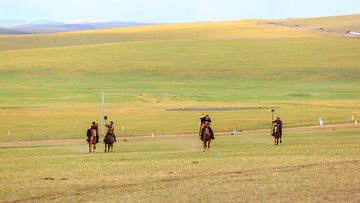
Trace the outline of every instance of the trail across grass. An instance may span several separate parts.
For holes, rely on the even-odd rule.
[[[311,131],[285,132],[281,146],[274,146],[272,137],[267,133],[227,136],[218,136],[212,144],[211,151],[202,153],[200,140],[196,137],[190,137],[166,139],[136,139],[125,142],[116,142],[114,153],[104,153],[103,145],[98,145],[97,153],[88,153],[86,143],[41,144],[10,146],[0,146],[0,168],[2,172],[0,192],[2,201],[34,201],[38,202],[49,201],[114,201],[131,202],[137,201],[156,202],[170,201],[181,202],[196,202],[283,201],[288,202],[329,201],[356,202],[360,200],[359,175],[360,164],[359,139],[360,131],[357,127],[350,129],[320,129]]]

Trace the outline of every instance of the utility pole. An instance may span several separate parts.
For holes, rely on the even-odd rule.
[[[104,90],[102,90],[102,117],[101,122],[102,126],[101,130],[102,128],[102,134],[100,135],[104,135]]]
[[[271,112],[272,112],[272,119],[270,132],[272,133],[273,129],[273,123],[274,113],[275,109],[271,109],[271,110],[268,111]]]

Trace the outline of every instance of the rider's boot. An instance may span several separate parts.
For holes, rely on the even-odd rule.
[[[215,139],[214,134],[211,128],[210,131],[211,139],[214,140]]]

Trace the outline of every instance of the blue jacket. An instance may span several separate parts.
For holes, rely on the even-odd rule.
[[[281,127],[283,124],[284,123],[280,120],[276,120],[272,122],[275,123],[276,123],[280,125]]]

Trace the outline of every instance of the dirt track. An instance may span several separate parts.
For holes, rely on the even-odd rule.
[[[80,139],[58,140],[51,140],[29,141],[18,141],[17,143],[13,142],[4,142],[0,143],[0,146],[15,145],[46,144],[50,144],[71,143],[86,143],[85,138],[84,139]],[[332,129],[351,128],[355,128],[360,127],[353,124],[334,124],[336,125],[316,126],[299,127],[293,128],[284,128],[284,132],[289,131],[301,131],[305,130],[324,129]],[[130,137],[118,137],[118,141],[128,140],[141,139],[149,139],[170,138],[192,137],[195,137],[199,135],[195,134],[179,134],[177,135],[155,135],[155,137],[148,136]],[[262,129],[264,130],[259,130],[247,131],[237,132],[237,135],[242,135],[260,133],[270,133],[270,129]],[[231,135],[232,132],[223,132],[219,133],[216,133],[217,137],[219,135]]]
[[[337,30],[332,30],[323,28],[313,27],[303,25],[293,24],[288,24],[281,22],[272,22],[266,21],[262,22],[260,21],[256,24],[261,25],[276,27],[287,28],[300,30],[304,30],[312,32],[318,32],[322,33],[339,35],[351,37],[360,37],[356,35],[353,35],[348,32]]]

